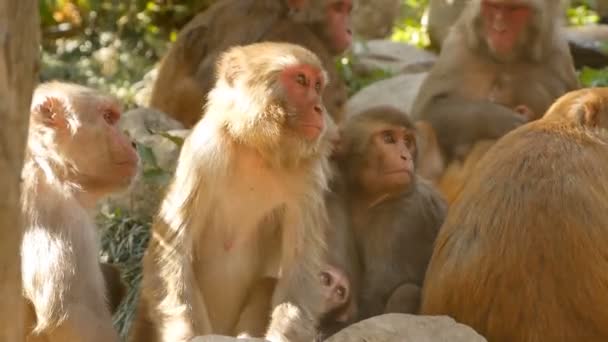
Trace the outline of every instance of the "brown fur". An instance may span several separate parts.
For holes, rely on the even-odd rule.
[[[389,128],[404,128],[413,134],[415,128],[406,114],[392,108],[376,107],[349,119],[344,125],[342,139],[343,149],[338,158],[340,173],[344,180],[343,188],[339,190],[345,201],[348,212],[350,226],[347,228],[354,237],[358,256],[360,277],[358,302],[359,304],[358,319],[365,319],[378,314],[393,312],[417,313],[420,291],[427,264],[430,258],[433,242],[447,210],[445,202],[431,184],[414,175],[407,185],[394,184],[391,188],[380,193],[372,193],[361,181],[362,177],[361,172],[371,165],[377,167],[373,158],[376,153],[382,153],[372,139],[372,135]],[[415,144],[411,153],[415,159],[417,154]],[[376,183],[383,180],[375,178]]]
[[[556,102],[542,119],[514,130],[496,143],[479,163],[466,187],[451,208],[437,240],[423,290],[422,314],[447,315],[472,327],[492,342],[562,342],[579,341],[596,342],[608,340],[608,313],[603,298],[608,289],[604,252],[608,239],[608,217],[604,208],[608,198],[606,171],[608,163],[608,87],[570,92]]]
[[[334,64],[334,59],[326,42],[317,35],[316,27],[325,20],[323,10],[329,0],[310,0],[306,7],[298,11],[290,11],[284,0],[221,0],[194,18],[182,29],[177,39],[163,59],[159,71],[152,93],[150,105],[170,115],[188,127],[192,126],[199,120],[209,92],[215,84],[215,60],[230,47],[264,41],[281,41],[304,45],[320,57],[324,67],[329,73],[332,81],[325,90],[324,102],[331,116],[338,121],[341,117],[347,94],[344,82],[339,76]]]
[[[100,267],[102,272],[105,283],[106,292],[106,296],[110,311],[113,315],[116,312],[122,301],[125,297],[127,293],[127,286],[122,280],[119,268],[113,264],[105,263],[100,263]]]
[[[471,0],[449,34],[442,49],[439,59],[422,85],[414,105],[412,114],[414,118],[427,120],[435,130],[448,170],[440,181],[448,199],[455,198],[464,184],[459,182],[470,178],[468,170],[474,167],[487,142],[478,147],[473,146],[480,141],[495,140],[516,127],[532,119],[536,119],[546,111],[553,101],[568,91],[577,89],[579,85],[567,43],[561,32],[561,7],[558,1],[548,0],[525,0],[530,7],[534,9],[530,27],[514,50],[511,57],[495,56],[480,37],[485,34],[480,26],[480,12],[481,0]],[[501,58],[506,58],[503,63],[495,61]],[[477,155],[468,156],[472,149]]]
[[[103,276],[98,263],[98,250],[95,224],[87,212],[99,197],[128,186],[136,173],[138,157],[130,142],[117,128],[119,109],[115,99],[85,87],[64,83],[53,82],[39,85],[33,96],[28,144],[23,172],[22,201],[24,218],[26,225],[22,246],[22,266],[24,294],[29,304],[30,315],[25,325],[29,335],[27,341],[117,341],[118,337],[113,327],[106,300]],[[111,125],[103,116],[108,113],[113,113]]]
[[[265,336],[272,341],[309,341],[315,333],[316,322],[321,314],[322,303],[318,275],[325,257],[323,227],[327,219],[322,195],[329,175],[327,161],[331,146],[323,135],[314,141],[304,142],[285,127],[289,120],[297,119],[301,113],[288,111],[289,103],[285,103],[286,94],[277,79],[287,67],[306,64],[322,71],[321,62],[312,52],[292,44],[260,43],[231,49],[223,55],[218,63],[218,82],[210,93],[205,115],[184,143],[174,179],[153,226],[153,234],[145,256],[140,304],[132,334],[132,341],[186,341],[197,335],[213,334],[239,335],[235,328],[244,325],[239,319],[248,297],[264,277],[278,278],[272,297],[273,318]],[[294,313],[285,317],[281,312]]]

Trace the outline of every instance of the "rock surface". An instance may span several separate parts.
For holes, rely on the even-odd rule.
[[[204,336],[199,336],[192,339],[188,342],[268,342],[264,339],[254,338],[237,338],[225,336],[217,335],[206,335]]]
[[[389,40],[372,40],[365,42],[356,42],[353,47],[353,52],[356,58],[353,62],[355,68],[364,71],[370,71],[376,69],[382,69],[390,72],[394,74],[413,73],[428,71],[432,66],[437,58],[435,54],[405,43],[394,42]]]
[[[392,106],[409,113],[419,89],[427,74],[425,73],[418,73],[416,74],[406,74],[376,82],[362,89],[350,98],[346,106],[347,115],[355,115],[372,107],[384,105]]]
[[[487,340],[479,335],[471,328],[462,324],[458,323],[453,319],[446,316],[422,316],[403,314],[388,314],[380,316],[374,317],[351,326],[341,331],[327,340],[327,342],[483,342]]]

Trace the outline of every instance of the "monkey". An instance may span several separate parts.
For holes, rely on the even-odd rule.
[[[327,283],[321,275],[327,254],[323,228],[327,223],[327,213],[323,199],[330,177],[329,158],[331,143],[326,136],[328,114],[320,97],[329,80],[320,60],[313,52],[295,44],[264,42],[230,48],[218,59],[216,83],[208,98],[204,113],[183,145],[174,177],[153,224],[152,236],[143,260],[143,278],[135,322],[130,333],[132,341],[186,341],[195,336],[208,334],[239,335],[236,327],[248,325],[238,317],[248,310],[246,302],[259,303],[250,296],[262,279],[269,277],[277,279],[272,294],[262,286],[261,294],[272,298],[270,322],[264,336],[271,341],[309,341],[314,338],[320,317],[327,311],[324,294]],[[331,280],[329,292],[342,293],[335,282]]]
[[[33,95],[25,161],[22,173],[22,194],[21,203],[25,226],[21,247],[23,292],[29,308],[29,315],[24,323],[28,341],[118,341],[118,336],[112,325],[110,312],[106,297],[103,274],[98,262],[98,249],[95,223],[87,212],[101,196],[127,188],[135,177],[139,164],[139,158],[133,145],[117,126],[121,111],[117,100],[90,88],[74,84],[52,81],[38,85]]]
[[[323,95],[325,106],[334,120],[339,121],[343,115],[343,110],[347,97],[347,89],[345,83],[339,76],[334,63],[334,58],[350,47],[352,40],[350,16],[354,0],[224,0],[217,2],[191,20],[180,32],[176,41],[171,46],[161,62],[150,100],[150,106],[159,109],[182,123],[187,127],[192,127],[200,118],[202,109],[207,101],[207,95],[214,85],[216,80],[214,70],[218,56],[230,47],[265,41],[289,42],[302,45],[319,56],[332,81],[327,85]]]
[[[603,268],[605,261],[601,256],[608,238],[608,217],[603,209],[608,197],[605,174],[608,163],[608,88],[589,88],[569,92],[558,99],[541,119],[524,125],[509,133],[493,145],[480,161],[467,186],[451,207],[437,239],[424,284],[421,313],[427,315],[447,315],[473,328],[492,342],[518,341],[522,342],[543,341],[604,341],[608,339],[608,315],[602,301],[608,282]]]
[[[122,301],[125,297],[127,293],[127,287],[122,280],[119,268],[113,264],[109,263],[100,263],[100,267],[102,272],[105,284],[107,302],[111,314],[116,313]]]
[[[341,128],[340,148],[335,159],[341,181],[336,189],[347,211],[346,230],[355,241],[357,257],[350,260],[359,264],[353,267],[358,274],[351,287],[358,290],[358,306],[357,321],[385,313],[417,313],[426,267],[431,255],[433,243],[446,214],[447,206],[441,195],[431,184],[416,174],[416,162],[420,156],[417,151],[416,128],[406,113],[389,106],[378,106],[347,119]],[[343,221],[335,229],[344,228]],[[337,217],[330,212],[332,218]]]
[[[528,121],[530,116],[536,119],[545,112],[551,103],[566,92],[580,88],[566,40],[562,37],[559,17],[562,9],[559,1],[545,0],[470,0],[444,42],[440,55],[421,87],[413,106],[412,116],[415,120],[422,119],[427,120],[435,131],[446,163],[464,159],[474,144],[479,140],[499,138],[507,132]]]

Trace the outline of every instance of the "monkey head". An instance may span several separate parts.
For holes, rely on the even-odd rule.
[[[309,24],[315,33],[322,38],[326,47],[335,55],[340,55],[350,47],[352,43],[352,33],[351,14],[354,4],[354,0],[287,0],[287,5],[291,11],[291,17],[294,21]]]
[[[31,108],[30,135],[28,150],[36,162],[46,164],[42,167],[49,177],[51,172],[61,181],[76,185],[90,193],[102,195],[128,186],[136,175],[139,163],[139,158],[133,144],[118,128],[121,111],[117,100],[110,96],[101,94],[94,90],[86,87],[67,83],[51,82],[40,85],[34,92]]]
[[[346,175],[349,187],[356,188],[361,192],[376,197],[397,196],[405,193],[412,189],[415,181],[415,162],[417,155],[415,128],[405,113],[390,107],[377,107],[372,108],[349,119],[345,124],[342,131],[342,139],[337,159],[341,169]]]
[[[511,62],[526,56],[538,59],[541,52],[540,47],[547,43],[542,40],[549,38],[552,31],[556,9],[562,7],[555,5],[559,1],[539,0],[475,0],[470,3],[462,17],[465,22],[469,42],[472,47],[485,49],[492,58],[499,62]]]
[[[210,93],[205,118],[224,124],[233,138],[251,146],[273,151],[279,151],[298,157],[305,157],[318,152],[321,147],[329,146],[326,136],[328,114],[322,102],[321,96],[328,81],[328,76],[317,56],[305,48],[290,43],[271,43],[265,42],[234,48],[222,55],[217,67],[218,79],[215,87]]]

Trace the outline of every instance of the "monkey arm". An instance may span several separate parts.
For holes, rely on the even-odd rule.
[[[477,141],[485,139],[497,139],[513,129],[526,122],[526,117],[509,108],[487,101],[479,101],[467,100],[454,95],[449,96],[437,96],[428,101],[427,105],[421,109],[422,117],[432,125],[436,132],[439,143],[447,158],[452,160],[459,148],[471,146]]]
[[[326,250],[323,226],[328,223],[325,208],[321,197],[319,202],[307,203],[298,210],[287,210],[283,223],[282,251],[281,260],[281,273],[273,295],[272,304],[273,309],[271,322],[266,334],[266,339],[273,342],[306,341],[312,341],[317,333],[316,329],[323,309],[323,300],[320,288],[319,276],[322,264],[326,257]]]
[[[155,223],[153,236],[144,259],[143,287],[142,296],[152,313],[150,317],[161,330],[160,334],[163,341],[187,341],[197,335],[210,334],[212,329],[204,299],[198,287],[190,261],[190,251],[188,236],[169,234],[167,224],[159,220]]]
[[[388,299],[383,313],[407,313],[416,314],[419,310],[421,298],[421,287],[412,283],[405,283],[396,288],[391,294]]]

